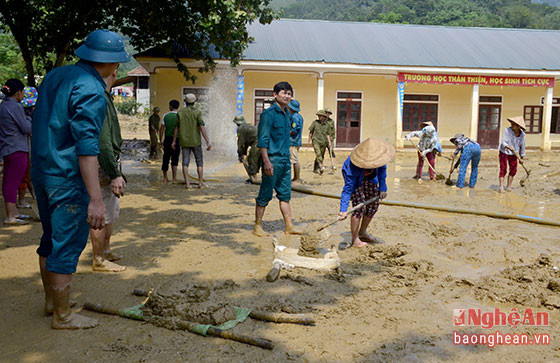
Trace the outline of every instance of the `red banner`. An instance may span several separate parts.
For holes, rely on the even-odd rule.
[[[437,84],[452,84],[473,85],[504,86],[527,87],[554,87],[555,80],[551,77],[542,78],[538,77],[492,76],[468,75],[448,74],[432,74],[410,73],[398,73],[398,82],[420,83]]]

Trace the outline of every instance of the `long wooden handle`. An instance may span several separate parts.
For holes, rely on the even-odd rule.
[[[249,316],[254,319],[278,323],[288,323],[306,325],[314,325],[315,321],[310,315],[306,314],[298,314],[276,313],[255,311],[251,311]]]
[[[408,140],[414,145],[417,150],[422,156],[423,159],[425,159],[425,157],[422,152],[416,144],[410,139]],[[434,167],[433,168],[429,161],[428,160],[427,164],[430,169],[436,174],[441,174],[437,172]]]
[[[231,330],[223,330],[212,327],[210,327],[207,332],[207,334],[213,336],[236,341],[259,347],[265,349],[272,350],[274,347],[273,343],[269,340],[261,338],[256,338],[232,332]],[[178,329],[186,330],[190,332],[198,334],[198,330],[195,327],[199,324],[186,321],[179,321],[176,325]]]
[[[379,196],[370,199],[364,202],[359,204],[347,211],[347,214],[350,214],[360,209],[365,206],[370,204],[379,199]],[[341,220],[338,217],[337,219],[319,228],[317,231],[318,232],[336,223]]]

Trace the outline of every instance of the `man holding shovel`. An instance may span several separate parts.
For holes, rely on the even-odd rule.
[[[499,191],[500,193],[504,192],[504,180],[507,170],[507,164],[509,164],[509,173],[506,186],[505,191],[510,191],[513,180],[517,172],[517,161],[519,158],[519,163],[523,165],[523,159],[525,156],[525,122],[523,116],[519,116],[506,119],[510,122],[511,126],[505,129],[503,134],[502,141],[499,147],[499,163],[500,167],[499,176]]]
[[[395,147],[383,141],[369,138],[356,146],[344,163],[342,169],[342,173],[345,184],[342,190],[341,196],[339,217],[340,221],[346,218],[350,199],[354,207],[373,198],[379,197],[375,201],[352,213],[351,220],[352,246],[360,248],[365,246],[367,242],[371,243],[377,240],[367,232],[367,228],[378,209],[380,200],[387,197],[387,186],[386,182],[387,170],[386,166],[393,158],[395,154]]]

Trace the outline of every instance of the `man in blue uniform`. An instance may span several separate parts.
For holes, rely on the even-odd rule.
[[[119,63],[129,61],[130,57],[124,49],[124,44],[120,36],[108,30],[96,30],[88,35],[84,45],[78,48],[75,53],[81,60],[76,64],[55,69],[47,74],[40,89],[32,126],[32,180],[37,198],[43,233],[38,250],[41,274],[45,293],[45,314],[53,314],[51,326],[55,329],[73,329],[90,328],[98,325],[97,321],[72,312],[70,305],[70,284],[81,253],[86,245],[90,227],[96,229],[103,227],[105,213],[98,176],[98,161],[100,133],[106,112],[105,86],[104,78],[112,74],[117,68]]]
[[[262,181],[256,203],[256,218],[253,233],[258,236],[266,236],[267,234],[262,227],[262,220],[266,207],[272,198],[274,189],[279,200],[280,209],[285,223],[285,232],[289,234],[301,234],[294,226],[292,221],[290,204],[291,194],[290,128],[290,114],[287,107],[292,98],[293,89],[288,82],[278,82],[273,89],[273,96],[276,102],[261,114],[258,126],[258,145],[263,162],[263,172]]]
[[[302,140],[303,118],[299,113],[300,109],[300,103],[296,100],[292,100],[288,105],[288,109],[291,114],[291,124],[290,135],[291,139],[290,148],[290,159],[293,166],[294,175],[292,181],[293,184],[301,184],[300,173],[301,169],[298,156],[300,148],[302,144]]]

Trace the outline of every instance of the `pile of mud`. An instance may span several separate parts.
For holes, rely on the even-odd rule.
[[[560,272],[558,267],[554,266],[549,256],[542,253],[537,260],[531,264],[510,267],[494,275],[484,277],[478,282],[473,284],[475,297],[480,300],[489,300],[501,303],[512,303],[521,305],[538,307],[543,306],[558,309],[560,308]]]
[[[226,302],[226,294],[237,286],[233,281],[229,280],[219,283],[214,284],[210,283],[192,283],[180,278],[169,280],[153,291],[142,309],[145,317],[158,325],[173,328],[179,320],[194,322],[205,324],[219,325],[236,317],[233,305]]]
[[[560,197],[560,170],[545,164],[540,164],[537,166],[532,166],[530,177],[526,180],[522,189],[524,195],[530,197],[537,197],[556,198]],[[516,177],[522,179],[526,177],[525,171],[521,168]]]
[[[138,161],[147,160],[150,146],[149,140],[128,139],[124,139],[121,148],[121,156],[120,154],[122,160],[134,160]]]
[[[298,251],[298,255],[308,257],[316,257],[320,256],[318,249],[319,244],[322,242],[320,237],[318,234],[312,235],[305,235],[305,234],[301,236],[299,249]]]

